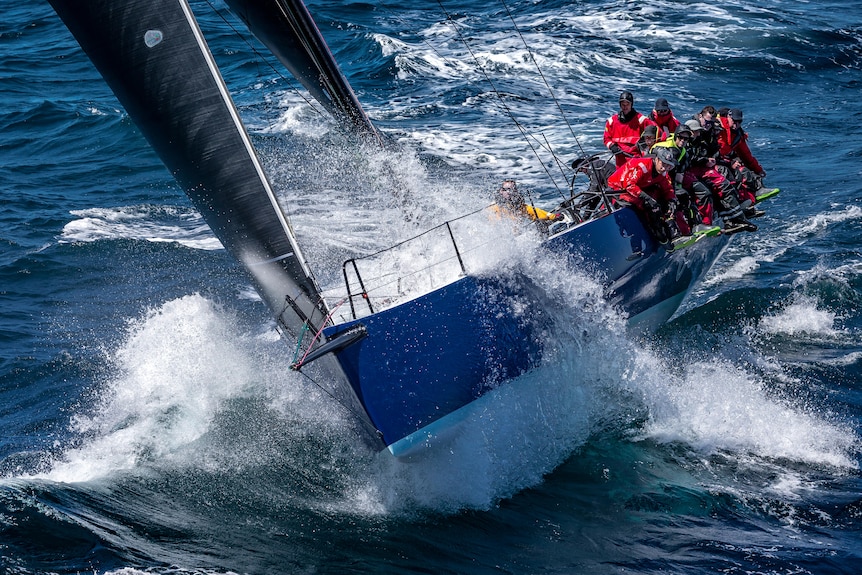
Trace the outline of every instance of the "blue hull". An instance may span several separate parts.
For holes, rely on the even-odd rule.
[[[587,261],[594,264],[606,283],[605,297],[614,306],[628,314],[630,327],[647,332],[654,331],[672,316],[694,285],[701,280],[727,244],[728,236],[705,237],[689,247],[670,253],[656,243],[644,227],[633,210],[626,208],[550,238],[547,244],[553,248],[564,249],[582,254]]]
[[[468,275],[432,292],[377,313],[324,330],[328,340],[362,324],[367,336],[334,353],[357,397],[390,450],[397,455],[404,454],[464,416],[466,408],[479,397],[536,366],[543,356],[541,332],[550,327],[549,306],[543,305],[543,291],[525,277],[476,277]],[[605,295],[610,302],[629,315],[631,325],[640,330],[652,331],[672,316],[692,287],[702,278],[728,241],[725,236],[706,238],[685,249],[670,253],[653,241],[632,210],[626,208],[555,235],[546,241],[551,249],[578,252],[606,279]],[[513,311],[512,301],[528,304],[516,306],[520,313]]]

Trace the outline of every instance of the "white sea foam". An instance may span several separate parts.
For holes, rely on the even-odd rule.
[[[71,212],[77,219],[71,221],[64,226],[60,239],[60,243],[81,242],[91,242],[103,240],[124,239],[142,240],[156,242],[175,242],[195,249],[212,250],[222,249],[221,243],[215,238],[198,213],[190,209],[148,205],[111,208],[93,208]]]
[[[302,94],[294,90],[278,93],[275,97],[278,107],[283,110],[280,116],[273,124],[256,127],[261,133],[276,133],[288,131],[312,138],[319,137],[335,127],[335,120],[313,100],[310,95]]]
[[[705,453],[731,452],[771,459],[784,459],[812,464],[827,465],[854,470],[857,466],[854,455],[859,447],[859,439],[850,427],[837,422],[830,421],[828,417],[770,393],[765,381],[737,366],[716,360],[696,362],[686,366],[684,375],[675,378],[655,363],[657,359],[647,354],[639,358],[636,369],[629,376],[632,388],[640,392],[650,411],[650,419],[644,429],[644,436],[666,442],[681,442]]]
[[[44,478],[66,482],[87,481],[166,462],[174,462],[185,454],[187,448],[207,433],[213,419],[228,399],[246,394],[249,388],[258,378],[254,354],[249,352],[249,343],[232,322],[230,316],[222,312],[211,302],[199,296],[190,296],[165,303],[142,318],[131,322],[127,340],[108,357],[113,373],[94,390],[98,395],[95,405],[73,417],[73,430],[81,437],[80,446],[66,450],[55,462]]]
[[[839,285],[842,289],[853,290],[853,281],[862,276],[862,261],[849,261],[841,265],[833,266],[820,263],[808,270],[800,270],[796,272],[796,277],[793,283],[795,288],[798,288],[819,282],[827,282]]]
[[[829,360],[825,360],[824,363],[837,366],[849,366],[862,363],[862,352],[855,351],[857,352],[851,352]]]
[[[791,302],[776,313],[763,317],[759,324],[759,329],[763,332],[771,334],[781,334],[790,335],[803,334],[831,337],[836,337],[845,331],[835,327],[837,313],[819,308],[817,300],[811,296],[797,296]]]
[[[833,205],[831,211],[826,212],[814,215],[804,220],[793,224],[789,227],[788,232],[794,236],[799,238],[810,237],[836,224],[862,219],[862,208],[854,205],[847,206],[837,205]]]

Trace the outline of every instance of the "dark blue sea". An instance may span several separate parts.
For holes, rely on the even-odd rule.
[[[545,279],[569,334],[547,334],[560,345],[553,362],[499,394],[483,416],[444,452],[412,463],[375,454],[357,437],[351,417],[310,379],[288,369],[294,350],[281,336],[243,269],[225,252],[47,3],[0,0],[0,524],[0,572],[14,574],[441,573],[468,574],[859,574],[862,563],[862,4],[835,0],[626,1],[622,0],[309,2],[309,8],[367,112],[392,144],[386,150],[356,145],[217,0],[191,3],[313,270],[325,288],[336,289],[342,260],[386,246],[485,204],[502,178],[514,177],[545,208],[568,194],[566,165],[583,150],[599,152],[604,121],[616,110],[619,91],[629,89],[644,114],[663,96],[683,121],[708,104],[743,108],[751,148],[781,193],[767,203],[756,233],[738,234],[676,316],[653,337],[627,334],[617,313],[593,299],[597,279],[548,253],[536,258],[522,245],[488,247]]]

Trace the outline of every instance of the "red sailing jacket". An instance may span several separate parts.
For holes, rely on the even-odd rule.
[[[744,165],[755,173],[759,173],[763,171],[762,167],[752,154],[747,144],[748,134],[744,132],[741,128],[736,131],[732,131],[732,119],[725,117],[720,117],[722,130],[719,134],[718,139],[720,147],[720,156],[726,159],[734,152],[740,159]]]
[[[676,129],[680,126],[679,120],[675,118],[672,112],[663,116],[655,114],[655,112],[651,112],[648,119],[657,126],[658,132],[657,141],[665,141],[670,135],[675,133]]]
[[[623,151],[630,154],[638,155],[637,143],[645,127],[653,123],[647,117],[633,110],[631,116],[628,121],[624,121],[620,118],[619,113],[615,114],[608,119],[605,126],[604,135],[604,145],[609,148],[611,143],[617,143]]]
[[[653,157],[629,159],[625,165],[617,169],[608,179],[608,184],[611,188],[623,192],[619,198],[643,210],[643,202],[638,196],[641,191],[645,191],[652,197],[664,205],[676,198],[670,178],[667,174],[661,175],[656,173],[653,168]]]

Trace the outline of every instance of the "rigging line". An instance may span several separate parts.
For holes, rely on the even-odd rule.
[[[576,145],[582,156],[586,157],[587,155],[579,139],[575,133],[554,92],[547,80],[519,28],[505,0],[500,0],[523,44],[547,88],[559,111],[563,119],[568,127]],[[596,178],[601,179],[595,167],[590,164]],[[555,160],[559,163],[559,161],[554,153]],[[574,181],[573,176],[572,185]]]
[[[311,352],[314,345],[320,337],[326,324],[332,317],[337,310],[339,308],[345,303],[346,299],[342,299],[326,317],[324,318],[323,325],[314,335],[311,341],[302,357],[298,363],[301,367],[309,353]]]
[[[351,415],[365,427],[371,430],[375,436],[380,437],[380,431],[370,424],[369,421],[349,405],[348,405],[333,393],[305,372],[301,370],[296,371],[304,376],[317,388],[343,408],[347,413]],[[336,310],[345,301],[343,300],[336,306]],[[304,331],[308,329],[304,326]],[[319,331],[318,334],[315,338],[319,336]]]
[[[539,74],[548,90],[560,113],[563,119],[567,125],[573,137],[577,140],[577,137],[562,108],[560,103],[535,58],[532,51],[527,43],[516,22],[505,0],[500,0],[507,13],[508,16],[512,23],[514,28],[521,40]]]
[[[422,37],[421,41],[435,54],[444,62],[454,70],[458,70],[458,61],[450,58],[441,53],[428,39]],[[515,119],[507,108],[501,101],[497,100],[494,103],[500,110],[510,116],[510,117],[525,137],[531,136],[523,130],[519,122]],[[407,23],[404,19],[383,6],[384,8],[391,17],[401,23]]]
[[[568,182],[568,179],[565,173],[563,165],[559,159],[556,153],[553,152],[552,147],[543,131],[542,136],[545,141],[547,147],[551,152],[553,158],[561,172],[561,174]],[[559,190],[564,201],[568,198]]]
[[[361,260],[370,258],[399,247],[411,241],[416,240],[421,237],[442,228],[451,223],[471,216],[485,210],[487,206],[476,209],[473,211],[454,218],[418,234],[370,254],[354,258],[354,260]]]
[[[505,103],[500,92],[481,64],[470,46],[460,31],[457,25],[443,5],[441,0],[437,0],[439,6],[451,23],[459,38],[467,49],[477,66],[497,97],[502,107],[519,130],[530,148],[554,186],[559,192],[559,187],[553,177],[547,169],[536,149],[530,141],[528,135],[521,124],[517,120],[511,110]]]
[[[233,33],[247,45],[249,49],[281,79],[287,83],[290,88],[298,95],[316,112],[320,115],[324,116],[323,112],[314,106],[314,102],[305,96],[295,85],[290,78],[285,76],[244,36],[213,4],[211,0],[205,0],[215,14],[233,31]]]
[[[302,327],[301,332],[297,340],[297,344],[294,353],[293,361],[290,363],[295,363],[299,355],[305,334],[308,330],[308,322],[304,322]]]
[[[275,74],[287,83],[287,84],[308,106],[323,118],[325,114],[295,86],[291,79],[285,76],[250,42],[248,38],[237,29],[213,4],[211,0],[205,0],[208,6],[233,32],[237,38],[241,39],[259,59],[272,69]],[[296,236],[287,214],[272,189],[268,178],[264,176],[265,182],[271,196],[271,200],[279,215],[283,220],[290,243],[304,272],[317,288],[317,281],[301,254],[298,246],[292,238]],[[256,150],[253,157],[258,158]]]
[[[565,164],[560,161],[559,157],[555,152],[547,137],[544,132],[540,132],[543,139],[541,142],[536,135],[532,134],[526,135],[536,141],[540,147],[546,151],[551,155],[561,172],[561,175],[566,182],[569,183],[569,179],[565,172]],[[564,200],[567,199],[560,189],[557,188]],[[580,148],[579,142],[578,144]],[[581,149],[582,153],[583,149]]]
[[[447,57],[443,54],[427,39],[423,37],[421,41],[444,62],[454,70],[458,70],[458,61]],[[380,5],[387,13],[392,18],[402,24],[407,24],[407,21],[395,13],[388,9],[385,5]],[[500,102],[494,102],[503,112],[507,112],[504,106],[500,106]],[[517,120],[513,120],[517,125]]]

